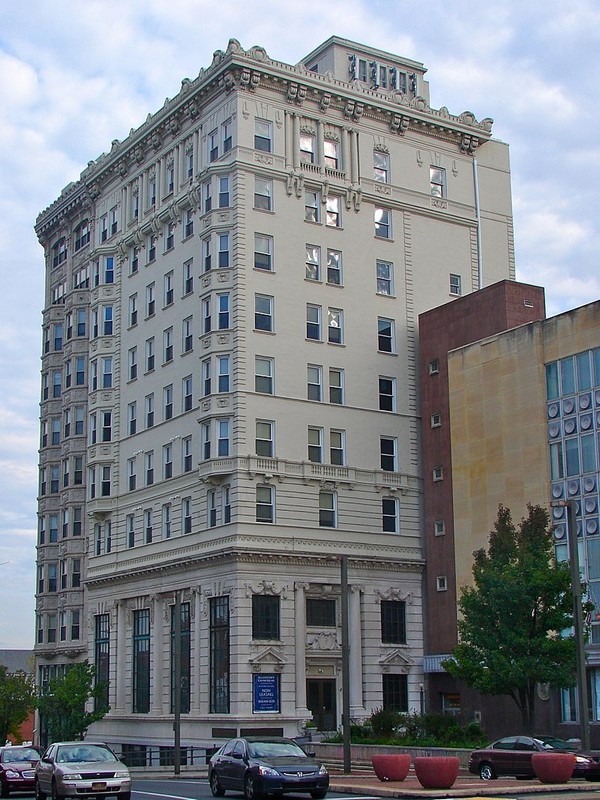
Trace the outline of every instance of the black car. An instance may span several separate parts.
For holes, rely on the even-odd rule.
[[[0,748],[0,785],[2,798],[7,798],[12,791],[33,791],[35,783],[35,767],[40,758],[40,754],[37,749],[30,746],[8,746]]]
[[[600,781],[600,752],[575,751],[571,744],[555,737],[547,736],[534,737],[524,736],[509,736],[496,741],[484,749],[472,751],[469,762],[469,772],[476,774],[483,780],[492,780],[500,776],[514,776],[518,778],[531,778],[535,775],[532,763],[532,755],[537,752],[568,751],[574,752],[575,758],[574,778],[584,778],[589,781]]]
[[[325,798],[329,787],[329,776],[325,767],[311,755],[309,755],[293,740],[280,737],[249,737],[232,739],[222,746],[209,760],[208,777],[212,795],[222,797],[226,790],[243,791],[246,800],[254,800],[266,794],[281,794],[286,792],[309,793],[314,800]]]

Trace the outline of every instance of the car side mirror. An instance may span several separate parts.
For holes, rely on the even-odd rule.
[[[52,763],[53,761],[53,759],[49,756],[44,756],[41,760],[45,763]]]
[[[311,758],[315,758],[316,756],[316,752],[314,751],[305,751],[307,756]]]

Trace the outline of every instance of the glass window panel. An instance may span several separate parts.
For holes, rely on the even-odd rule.
[[[600,579],[600,537],[595,537],[597,538],[588,539],[586,543],[587,547],[587,554],[588,576],[590,580],[596,579]]]
[[[577,355],[577,382],[579,391],[591,388],[592,384],[592,380],[590,362],[590,355],[589,351]]]
[[[595,440],[594,434],[588,434],[581,437],[581,448],[582,472],[595,472],[597,467],[596,464],[596,459]]]
[[[553,400],[559,398],[558,373],[558,362],[553,362],[546,365],[546,380],[547,400]]]
[[[563,395],[573,394],[575,390],[574,357],[567,357],[569,358],[562,359],[560,363],[561,367],[561,386]]]
[[[578,440],[574,438],[565,440],[566,471],[567,477],[571,476],[578,475],[580,471],[579,464],[579,455]]]

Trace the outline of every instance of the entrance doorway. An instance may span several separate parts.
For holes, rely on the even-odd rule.
[[[307,705],[312,714],[313,720],[318,730],[325,731],[337,731],[336,691],[336,679],[307,679]]]

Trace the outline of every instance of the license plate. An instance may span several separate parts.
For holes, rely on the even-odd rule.
[[[105,782],[92,782],[91,787],[92,791],[102,791],[106,789],[107,785]]]

